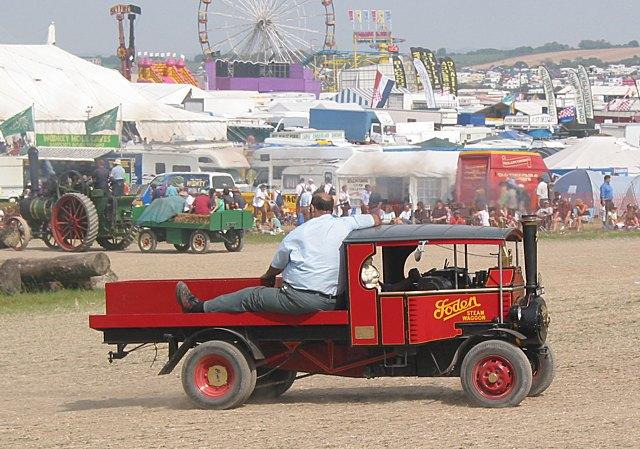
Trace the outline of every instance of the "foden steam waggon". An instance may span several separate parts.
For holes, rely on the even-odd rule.
[[[104,333],[104,342],[117,346],[109,355],[110,360],[123,358],[142,344],[168,343],[168,360],[159,374],[169,374],[183,358],[182,381],[185,392],[201,408],[228,409],[239,406],[253,396],[276,397],[286,392],[296,379],[315,374],[363,378],[388,377],[460,377],[463,388],[472,404],[487,407],[517,406],[525,397],[539,395],[551,385],[554,373],[554,355],[546,343],[549,317],[537,274],[537,219],[525,216],[523,230],[441,225],[405,225],[385,226],[352,232],[344,243],[344,271],[347,281],[344,309],[301,316],[250,313],[230,314],[222,313],[184,314],[175,299],[176,281],[136,281],[107,284],[105,315],[90,316],[90,326]],[[217,279],[186,281],[193,292],[202,299],[261,284],[260,279]],[[406,267],[444,248],[451,253],[452,264],[422,272],[417,267],[406,272]],[[469,262],[488,247],[487,266],[472,272]],[[519,263],[524,255],[526,278]]]

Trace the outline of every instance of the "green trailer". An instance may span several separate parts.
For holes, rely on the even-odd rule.
[[[203,216],[191,214],[180,214],[169,220],[161,223],[151,222],[144,222],[138,223],[139,230],[138,237],[138,245],[141,251],[146,253],[155,251],[158,242],[166,242],[172,244],[180,252],[185,252],[191,249],[194,253],[203,254],[209,250],[210,242],[221,242],[229,252],[238,252],[243,249],[245,230],[252,228],[254,224],[252,213],[242,210],[228,210],[213,213],[209,216]],[[139,207],[133,210],[134,223],[141,216],[145,208]]]

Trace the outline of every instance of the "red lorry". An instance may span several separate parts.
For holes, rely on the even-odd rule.
[[[548,176],[549,171],[541,155],[533,152],[499,151],[466,151],[460,153],[457,173],[456,188],[456,197],[458,202],[467,205],[475,205],[480,197],[480,202],[485,200],[488,205],[492,206],[496,204],[500,197],[502,183],[506,183],[512,180],[516,186],[522,185],[532,204],[536,204],[536,189],[540,176]]]
[[[554,355],[546,341],[550,319],[537,277],[537,218],[528,216],[523,219],[523,230],[443,225],[391,225],[352,232],[345,241],[347,292],[345,309],[301,316],[260,313],[183,313],[175,298],[176,280],[130,281],[106,285],[106,314],[90,316],[90,326],[104,334],[104,342],[116,346],[108,360],[123,358],[142,345],[168,343],[168,360],[159,374],[169,374],[184,357],[181,380],[186,393],[198,407],[217,409],[236,408],[255,395],[276,397],[286,392],[296,379],[317,374],[362,378],[387,377],[460,377],[463,388],[472,403],[486,407],[517,406],[525,397],[539,395],[550,385],[554,374]],[[261,284],[260,278],[189,280],[187,284],[197,297],[208,298]],[[374,255],[381,259],[379,270],[384,285],[370,285],[364,275]],[[487,265],[473,272],[469,264],[469,257],[485,250]],[[430,260],[429,252],[445,248],[452,263]],[[405,274],[405,262],[421,262],[426,271],[415,268]],[[519,261],[524,254],[526,281]]]

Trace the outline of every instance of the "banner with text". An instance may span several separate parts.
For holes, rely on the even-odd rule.
[[[574,70],[570,68],[568,75],[568,79],[570,84],[573,88],[575,93],[576,113],[576,119],[579,124],[587,124],[587,119],[583,91],[582,86],[578,77],[578,73]]]
[[[120,148],[119,135],[103,135],[49,134],[36,134],[36,146],[41,147],[83,147],[106,148]]]
[[[580,65],[578,68],[578,75],[582,89],[587,119],[592,120],[594,119],[594,109],[593,96],[590,82],[588,72],[584,66]]]
[[[543,66],[539,66],[539,73],[542,79],[543,85],[548,107],[548,113],[552,120],[553,125],[558,125],[558,113],[556,104],[556,100],[553,83],[551,79],[550,75],[547,69]]]

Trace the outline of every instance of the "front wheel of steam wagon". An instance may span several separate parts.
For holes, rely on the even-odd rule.
[[[527,356],[530,362],[532,370],[532,385],[528,395],[534,397],[540,395],[549,388],[555,377],[555,355],[551,348],[547,344],[540,349],[527,351]]]
[[[139,232],[138,237],[138,246],[141,252],[146,253],[150,253],[155,251],[157,246],[157,238],[155,232],[150,229],[144,229]]]
[[[207,232],[200,230],[196,230],[191,234],[190,241],[190,246],[193,252],[200,254],[204,254],[208,252],[210,240],[209,234]]]
[[[224,241],[224,245],[228,252],[239,252],[243,250],[244,244],[244,235],[243,231],[240,231],[233,229],[226,231],[225,236],[228,241]]]
[[[182,370],[182,382],[184,390],[197,407],[204,409],[225,410],[238,407],[245,403],[254,390],[256,383],[256,368],[253,360],[245,355],[242,351],[232,344],[221,341],[210,341],[199,345],[189,352],[185,360]]]
[[[258,377],[254,391],[251,397],[252,401],[259,401],[275,399],[281,396],[289,390],[293,384],[298,373],[294,371],[287,371],[278,369],[274,370],[270,368],[258,368]]]
[[[500,340],[488,340],[478,344],[469,351],[463,360],[460,373],[462,387],[473,404],[481,407],[494,408],[512,407],[520,404],[528,395],[532,384],[532,373],[531,364],[522,350],[516,346],[508,342]]]

